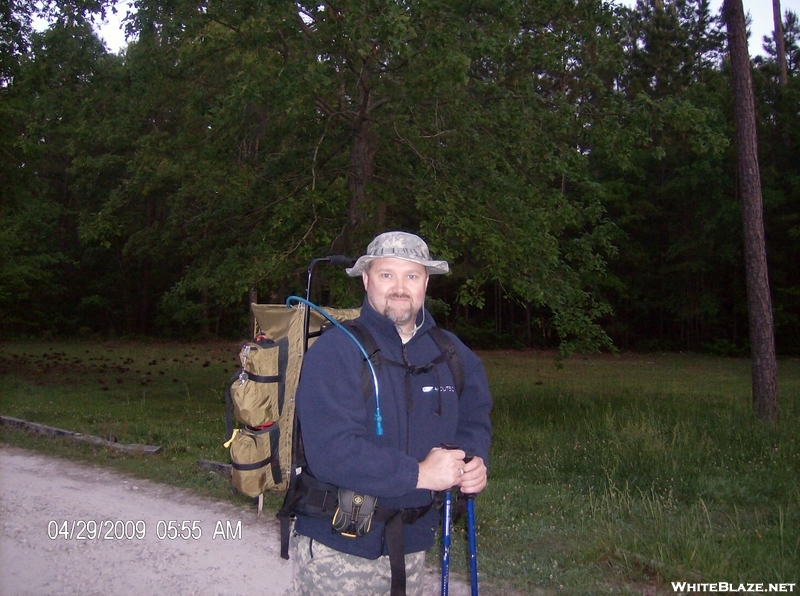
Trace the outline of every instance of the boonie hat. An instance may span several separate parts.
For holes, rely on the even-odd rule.
[[[370,261],[379,258],[396,258],[417,263],[425,266],[429,274],[444,274],[450,270],[447,261],[431,260],[428,246],[420,237],[410,233],[399,231],[391,231],[380,234],[369,244],[366,254],[358,258],[353,267],[345,269],[348,275],[354,277],[359,276],[364,270]]]

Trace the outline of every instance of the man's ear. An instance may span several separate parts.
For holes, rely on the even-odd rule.
[[[364,287],[365,290],[367,290],[368,282],[368,274],[366,270],[362,270],[362,280]]]

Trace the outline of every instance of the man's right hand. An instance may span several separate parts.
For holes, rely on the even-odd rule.
[[[461,484],[462,470],[465,465],[464,460],[466,453],[459,449],[444,449],[437,446],[430,451],[423,461],[419,463],[419,472],[417,488],[436,491],[447,490]]]

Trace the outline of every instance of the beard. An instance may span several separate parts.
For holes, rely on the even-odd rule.
[[[383,314],[396,325],[402,325],[410,321],[417,313],[414,304],[409,295],[393,295],[387,296],[386,305]],[[389,298],[407,298],[409,302],[408,306],[404,308],[396,308],[389,305]]]

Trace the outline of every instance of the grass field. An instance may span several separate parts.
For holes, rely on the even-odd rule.
[[[482,594],[673,594],[670,582],[800,583],[800,360],[779,362],[781,423],[771,428],[754,419],[750,405],[749,361],[685,354],[571,357],[557,365],[552,355],[514,352],[482,353],[495,399],[490,485],[476,502]],[[2,414],[131,443],[159,445],[165,449],[159,456],[130,456],[89,445],[31,436],[19,430],[0,429],[1,441],[100,463],[129,473],[190,488],[249,506],[249,500],[232,494],[228,483],[216,474],[196,468],[198,458],[225,461],[223,385],[236,366],[236,344],[66,343],[43,344],[6,342],[0,346],[0,410]],[[464,572],[466,549],[458,538],[453,569]],[[277,495],[268,504],[278,507]]]

